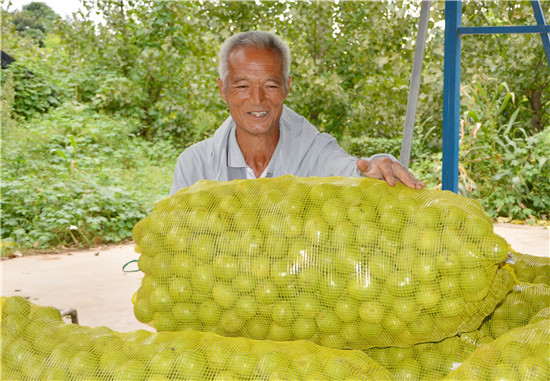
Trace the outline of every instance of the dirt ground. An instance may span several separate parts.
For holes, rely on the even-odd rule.
[[[120,332],[132,331],[138,329],[154,330],[150,327],[137,321],[133,314],[131,297],[141,284],[142,272],[125,272],[122,267],[130,261],[138,259],[138,255],[134,250],[134,244],[128,244],[60,254],[28,256],[5,260],[0,263],[2,276],[1,295],[6,296],[19,295],[27,297],[33,302],[40,305],[51,305],[63,310],[76,309],[80,324],[93,327],[105,326]],[[495,232],[505,238],[511,245],[514,250],[531,255],[550,257],[550,230],[539,226],[504,224],[495,224]],[[137,263],[127,265],[126,270],[137,270]]]

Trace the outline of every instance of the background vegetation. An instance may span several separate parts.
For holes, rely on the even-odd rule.
[[[229,113],[217,92],[217,51],[222,41],[233,33],[254,29],[274,31],[289,42],[293,55],[293,84],[287,104],[313,122],[322,131],[332,133],[349,152],[360,156],[386,151],[399,156],[419,10],[417,1],[258,1],[252,2],[117,0],[82,0],[91,12],[98,12],[105,20],[100,25],[91,21],[90,14],[79,13],[64,21],[44,4],[32,3],[19,12],[2,11],[2,49],[17,60],[2,71],[2,246],[20,249],[50,249],[62,246],[88,246],[104,242],[118,242],[131,237],[131,228],[160,199],[167,196],[177,155],[187,146],[212,134]],[[462,48],[461,194],[477,199],[492,217],[547,220],[550,207],[550,72],[539,35],[464,36]],[[415,133],[411,169],[431,187],[440,187],[444,20],[444,2],[433,2]],[[464,26],[535,24],[530,1],[464,1]]]

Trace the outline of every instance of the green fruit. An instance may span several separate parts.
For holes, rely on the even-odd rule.
[[[178,355],[174,363],[174,374],[176,379],[183,380],[196,380],[203,379],[205,371],[207,368],[207,361],[205,357],[200,352],[192,350],[186,350],[179,354]]]
[[[151,308],[147,299],[138,299],[133,307],[134,314],[138,321],[145,323],[148,323],[152,321],[154,316],[154,312]]]
[[[16,315],[23,317],[24,316],[28,316],[30,313],[31,302],[27,299],[23,297],[19,296],[13,296],[8,298],[5,302],[2,307],[2,317],[6,316],[11,314]]]
[[[519,379],[524,380],[548,380],[550,377],[550,361],[546,355],[546,358],[542,358],[530,356],[531,357],[527,357],[520,362],[518,369]]]
[[[98,373],[99,369],[99,362],[97,358],[93,353],[86,351],[80,351],[74,355],[71,359],[69,363],[69,372],[77,379],[92,379]]]
[[[293,337],[299,340],[303,340],[312,338],[317,332],[317,326],[314,319],[308,318],[297,318],[292,325],[292,331]]]
[[[334,311],[327,309],[320,311],[316,318],[316,322],[320,332],[329,334],[338,333],[343,321],[341,321],[338,317]]]
[[[359,306],[358,311],[360,318],[367,323],[372,324],[378,324],[383,318],[385,314],[385,307],[380,302],[374,301],[366,301]]]
[[[279,325],[283,326],[287,326],[291,325],[295,318],[294,310],[291,302],[285,301],[280,301],[273,305],[272,313],[272,317],[273,321]]]
[[[257,369],[259,361],[258,356],[255,354],[250,352],[242,351],[230,357],[227,365],[230,371],[245,379],[251,378],[255,373]]]
[[[417,282],[415,278],[415,274],[410,271],[399,270],[391,274],[387,281],[386,285],[390,292],[395,296],[404,296],[413,295],[417,286]]]

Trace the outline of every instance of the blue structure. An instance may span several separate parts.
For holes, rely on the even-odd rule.
[[[536,33],[540,34],[547,58],[550,66],[550,25],[546,25],[540,2],[536,0],[531,1],[536,20],[538,25],[534,26],[466,27],[461,27],[462,11],[462,0],[446,0],[445,7],[445,29],[444,74],[443,115],[443,139],[442,162],[442,189],[458,193],[459,165],[459,134],[460,112],[460,81],[461,59],[461,36],[471,34],[497,34],[520,33]]]

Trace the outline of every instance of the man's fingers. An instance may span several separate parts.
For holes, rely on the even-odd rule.
[[[362,159],[358,159],[357,162],[357,168],[363,173],[367,172],[369,170],[370,164],[366,160]]]
[[[394,163],[394,172],[399,181],[400,181],[409,187],[415,189],[424,189],[425,183],[416,179],[414,175],[404,167],[398,163]]]
[[[414,178],[407,169],[400,165],[396,163],[393,163],[398,165],[394,165],[394,172],[399,180],[400,181],[407,186],[414,189],[420,189],[416,187],[418,185]]]
[[[370,161],[359,159],[357,162],[357,167],[365,176],[386,181],[390,186],[394,186],[398,181],[413,189],[420,189],[424,188],[425,184],[414,177],[414,175],[399,163],[387,158],[377,159]]]
[[[378,166],[382,175],[384,180],[391,186],[395,186],[396,182],[397,182],[398,178],[396,178],[396,174],[393,167],[394,162],[390,159],[389,158],[385,158],[386,159],[383,159],[381,165]]]

